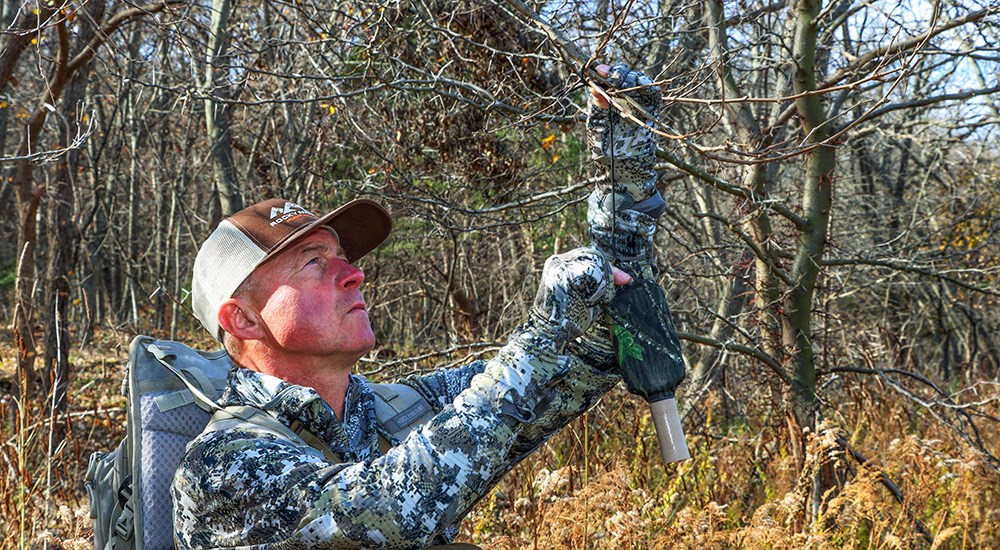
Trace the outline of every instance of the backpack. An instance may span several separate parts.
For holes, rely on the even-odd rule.
[[[228,373],[233,364],[225,351],[200,352],[177,342],[157,340],[147,336],[137,336],[130,345],[127,369],[121,390],[127,399],[127,432],[117,448],[110,452],[95,452],[90,458],[85,483],[94,530],[95,550],[156,550],[173,548],[173,512],[170,488],[188,442],[206,430],[219,430],[251,424],[273,431],[318,449],[332,462],[340,461],[326,445],[306,431],[293,431],[265,411],[252,407],[220,407],[217,402],[226,386]],[[434,416],[431,405],[411,387],[403,384],[372,384],[376,397],[376,415],[380,425],[400,441],[415,427]],[[379,435],[383,452],[388,448],[388,441]]]

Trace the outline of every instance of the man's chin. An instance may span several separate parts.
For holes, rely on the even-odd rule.
[[[373,350],[377,346],[377,341],[373,333],[369,332],[368,335],[358,338],[358,345],[356,349],[359,358]]]

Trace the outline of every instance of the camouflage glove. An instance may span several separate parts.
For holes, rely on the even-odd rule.
[[[596,249],[588,247],[553,256],[546,261],[541,281],[530,316],[535,333],[553,341],[560,350],[568,342],[586,332],[594,320],[596,307],[608,303],[614,295],[614,285],[611,265],[603,253]]]
[[[599,176],[598,189],[604,195],[611,193],[621,193],[644,206],[639,209],[651,214],[658,208],[646,202],[651,200],[660,206],[664,202],[659,198],[655,186],[658,176],[654,168],[656,145],[655,135],[648,129],[623,116],[613,105],[607,109],[599,107],[592,99],[590,105],[587,126],[592,157],[597,165]],[[645,123],[656,122],[662,99],[659,86],[652,86],[652,81],[643,73],[631,70],[625,64],[617,64],[610,67],[607,81],[610,87],[619,90],[631,90],[624,94],[644,111],[632,114],[641,120],[645,114]],[[624,208],[632,208],[631,202]],[[653,213],[654,219],[659,213]]]
[[[606,109],[600,107],[592,100],[587,124],[592,154],[600,175],[595,189],[588,200],[588,220],[592,245],[605,252],[611,261],[634,277],[655,278],[653,247],[652,241],[657,217],[665,211],[665,204],[655,186],[658,175],[654,169],[656,144],[655,134],[622,115],[613,105]],[[661,102],[660,89],[643,73],[629,70],[628,65],[616,64],[610,68],[607,79],[610,86],[616,89],[634,89],[624,94],[642,109],[647,123],[656,120]]]
[[[628,196],[620,193],[603,194],[598,188],[589,196],[587,216],[592,246],[604,252],[614,264],[636,278],[657,279],[653,241],[656,228],[656,219],[652,216],[630,208],[626,205],[632,200]]]
[[[471,387],[487,396],[511,427],[517,422],[527,422],[533,420],[535,408],[549,387],[567,374],[570,362],[568,356],[561,354],[567,344],[582,334],[593,322],[598,308],[609,302],[614,292],[613,276],[610,264],[601,253],[593,249],[583,248],[549,258],[543,271],[542,280],[528,321],[518,327],[496,357],[488,362],[483,372],[472,379]]]

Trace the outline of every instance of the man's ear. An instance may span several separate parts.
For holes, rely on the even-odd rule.
[[[239,298],[229,298],[222,303],[219,309],[218,318],[219,326],[229,334],[243,341],[259,339],[263,336],[261,321],[256,312],[246,301]]]

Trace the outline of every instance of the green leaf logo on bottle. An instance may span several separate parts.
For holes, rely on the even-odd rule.
[[[616,323],[613,326],[614,335],[617,345],[617,352],[619,364],[625,363],[627,359],[632,359],[639,361],[643,361],[643,349],[636,341],[635,336],[626,328]]]

